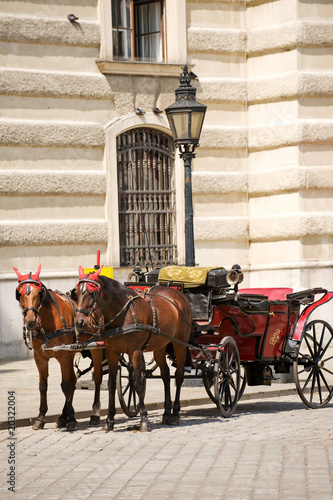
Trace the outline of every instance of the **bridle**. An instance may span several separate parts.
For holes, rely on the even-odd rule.
[[[84,294],[87,290],[87,284],[88,284],[95,289],[92,292],[93,299],[94,301],[92,306],[90,310],[76,307],[74,312],[78,312],[84,315],[84,316],[91,317],[97,305],[98,297],[102,297],[103,296],[101,288],[101,286],[97,281],[90,279],[86,277],[79,280],[77,287],[73,290],[75,296],[75,292],[76,288],[81,285],[81,293]]]
[[[38,309],[32,306],[26,307],[24,310],[22,307],[23,323],[23,338],[26,345],[32,351],[32,340],[34,329],[29,329],[26,324],[25,318],[28,311],[33,311],[35,315],[36,324],[37,326],[40,322],[39,315],[39,311],[46,296],[46,289],[44,285],[38,280],[32,278],[30,273],[28,278],[20,282],[16,289],[16,300],[20,301],[20,297],[24,294],[29,295],[31,292],[31,287],[34,286],[36,287],[41,295],[40,305],[39,303]],[[42,334],[45,333],[40,323],[40,326],[39,324]],[[26,285],[23,293],[19,290]]]
[[[35,280],[31,278],[28,278],[27,280],[21,281],[16,289],[16,298],[20,303],[20,298],[21,294],[20,289],[23,285],[26,285],[25,294],[28,295],[31,293],[31,285],[35,286],[39,291],[40,294],[41,292],[41,300],[37,310],[35,307],[30,306],[22,310],[22,313],[24,317],[26,316],[27,312],[31,310],[35,313],[37,319],[42,302],[45,299],[46,295],[46,290],[44,286],[45,285],[42,285],[40,281]]]

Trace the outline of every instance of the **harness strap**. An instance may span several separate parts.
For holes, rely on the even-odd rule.
[[[49,293],[51,300],[53,304],[56,308],[62,323],[64,329],[66,328],[66,324],[64,319],[62,315],[61,314],[59,307],[56,300],[55,299],[52,295],[53,294]]]
[[[193,350],[198,350],[198,348],[192,345],[178,339],[176,339],[168,334],[162,331],[160,328],[145,324],[130,324],[119,327],[109,330],[101,332],[100,337],[102,339],[110,337],[114,338],[121,336],[121,335],[138,331],[148,332],[152,334],[156,334],[161,335],[167,338],[171,341],[174,341],[180,344]]]
[[[133,305],[132,301],[133,303],[133,297],[131,297],[129,301],[129,305],[132,315],[134,321],[137,326],[138,324],[138,320],[136,315],[134,311]]]
[[[46,340],[52,340],[55,338],[65,335],[70,335],[74,337],[75,336],[75,332],[73,327],[67,327],[60,329],[44,333],[44,338],[46,338]]]
[[[54,330],[50,332],[44,332],[44,330],[37,332],[34,329],[31,333],[31,337],[36,340],[44,340],[44,345],[49,341],[55,339],[64,335],[71,335],[73,338],[75,335],[74,328],[61,328],[58,330]],[[32,349],[33,348],[29,346],[25,327],[23,327],[23,339],[25,343],[25,344],[31,351]]]

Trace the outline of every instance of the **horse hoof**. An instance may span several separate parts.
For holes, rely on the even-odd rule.
[[[36,419],[32,426],[33,431],[34,430],[38,430],[43,429],[45,424],[45,420],[42,420]]]
[[[57,421],[56,426],[58,428],[66,428],[67,426],[67,419],[63,418],[64,417],[59,417]]]
[[[172,415],[163,415],[162,421],[162,425],[170,425],[169,420],[170,422],[171,416]]]
[[[114,427],[114,422],[109,422],[111,421],[106,420],[103,426],[103,430],[107,432],[112,431]]]
[[[99,425],[100,421],[100,417],[96,415],[92,415],[90,418],[90,425],[92,426]]]
[[[180,421],[180,419],[179,415],[172,415],[171,417],[170,415],[169,421],[169,425],[179,425]]]
[[[179,416],[175,415],[163,415],[162,424],[165,425],[170,425],[168,426],[175,425],[179,425],[179,420],[180,422]]]
[[[140,424],[140,432],[150,432],[151,430],[151,425],[149,421],[147,419],[146,421],[142,421]]]
[[[78,429],[78,425],[76,420],[68,422],[67,426],[67,430],[70,432],[76,431]]]

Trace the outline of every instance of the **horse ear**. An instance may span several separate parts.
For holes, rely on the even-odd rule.
[[[79,266],[79,279],[83,279],[85,276],[84,270],[83,270],[82,266]]]
[[[16,269],[18,268],[13,267],[13,269],[17,275],[19,279],[19,280],[23,278],[23,275]]]
[[[94,277],[97,278],[98,278],[98,277],[102,270],[103,266],[103,265],[94,273]]]
[[[37,281],[39,279],[39,275],[41,270],[41,266],[40,264],[35,274]]]

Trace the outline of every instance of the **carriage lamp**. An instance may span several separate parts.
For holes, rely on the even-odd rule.
[[[228,272],[227,277],[227,281],[231,286],[235,286],[239,284],[243,281],[243,273],[240,266],[238,264],[234,264],[236,265],[233,265],[231,270]]]
[[[193,222],[192,186],[191,183],[191,164],[192,160],[195,156],[194,149],[198,146],[205,114],[207,106],[196,101],[196,88],[191,85],[191,79],[196,77],[191,71],[190,73],[187,65],[185,65],[182,72],[179,77],[180,86],[175,92],[176,98],[176,102],[165,109],[176,147],[179,149],[179,155],[184,163],[185,185],[185,240],[186,266],[195,266],[194,235]]]

